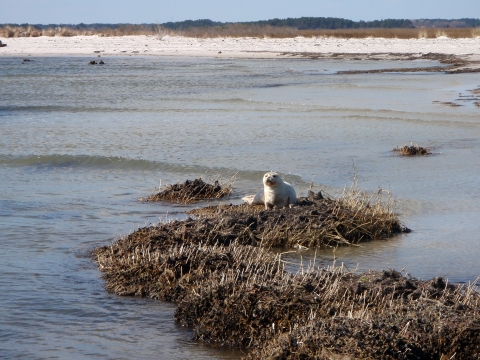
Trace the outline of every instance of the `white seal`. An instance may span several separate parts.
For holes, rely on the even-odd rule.
[[[263,179],[264,187],[264,201],[266,209],[274,207],[280,208],[283,207],[288,207],[296,204],[296,193],[292,185],[288,183],[283,181],[279,174],[275,172],[269,172],[264,175]]]
[[[246,196],[242,198],[246,203],[251,205],[260,204],[264,204],[266,209],[274,207],[280,208],[283,207],[288,207],[296,204],[296,193],[293,186],[283,180],[277,172],[268,172],[263,176],[264,189],[253,195]]]

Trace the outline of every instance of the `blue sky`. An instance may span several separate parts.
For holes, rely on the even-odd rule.
[[[171,21],[210,19],[217,21],[250,21],[277,18],[310,16],[321,17],[339,17],[354,20],[379,20],[389,18],[401,19],[440,18],[480,18],[480,0],[286,0],[238,0],[234,1],[222,0],[0,0],[0,23],[72,23],[160,23]]]

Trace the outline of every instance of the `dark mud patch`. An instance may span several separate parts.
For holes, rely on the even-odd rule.
[[[469,92],[475,95],[480,95],[480,87],[475,89],[469,90],[468,90]]]
[[[359,70],[349,70],[336,72],[338,74],[363,74],[390,73],[394,72],[399,73],[432,72],[449,74],[468,73],[475,73],[480,72],[480,63],[476,61],[472,61],[455,55],[436,53],[324,53],[324,54],[308,52],[286,52],[279,54],[283,56],[300,57],[312,59],[331,59],[354,60],[371,60],[375,61],[386,60],[403,60],[407,61],[418,60],[425,60],[438,61],[445,66],[429,66],[409,68],[395,68],[381,69]]]
[[[443,105],[455,108],[455,107],[459,107],[464,106],[464,105],[452,102],[433,101],[432,103],[436,104]]]

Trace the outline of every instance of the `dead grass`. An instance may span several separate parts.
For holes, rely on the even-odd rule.
[[[147,297],[176,302],[175,320],[182,325],[194,329],[194,340],[222,346],[251,348],[247,359],[340,359],[363,358],[402,359],[438,359],[444,356],[466,359],[477,358],[480,339],[480,297],[475,284],[456,286],[441,278],[422,281],[391,270],[358,274],[340,266],[316,267],[315,260],[295,273],[286,271],[282,254],[275,255],[267,249],[271,246],[291,246],[300,242],[318,246],[326,245],[324,241],[314,240],[323,230],[311,236],[318,228],[328,228],[327,241],[336,241],[335,245],[349,245],[368,238],[383,238],[402,228],[392,211],[393,201],[390,195],[380,190],[370,195],[361,191],[354,184],[336,198],[311,192],[308,198],[300,198],[297,207],[267,211],[246,205],[212,206],[194,212],[196,218],[170,222],[140,229],[108,246],[96,248],[91,252],[106,281],[105,289],[114,294]]]
[[[297,206],[290,209],[276,209],[265,211],[263,206],[235,205],[222,205],[196,209],[188,212],[206,225],[208,223],[212,230],[210,235],[225,242],[224,233],[231,240],[237,239],[246,244],[261,244],[268,247],[296,247],[300,246],[310,248],[344,245],[352,246],[364,241],[387,239],[395,233],[409,231],[399,220],[394,212],[395,203],[393,197],[381,189],[373,193],[367,193],[358,189],[355,184],[350,188],[345,188],[341,194],[335,198],[325,194],[321,197],[310,191],[309,198],[300,198]]]
[[[217,244],[228,245],[234,242],[243,245],[250,245],[266,247],[303,247],[314,248],[335,247],[341,245],[353,246],[363,241],[386,239],[394,234],[409,231],[393,213],[394,202],[392,197],[380,190],[372,194],[365,193],[354,186],[348,188],[337,198],[310,193],[308,198],[298,198],[298,207],[264,210],[262,206],[236,205],[225,205],[211,206],[188,212],[193,217],[182,221],[169,222],[139,229],[121,240],[127,242],[154,244],[158,243],[167,244],[187,243],[211,245]]]
[[[443,36],[450,38],[472,38],[480,36],[480,28],[412,28],[389,29],[377,28],[371,29],[299,30],[295,28],[239,24],[228,24],[220,26],[196,28],[192,27],[184,30],[172,30],[157,26],[127,24],[119,25],[113,29],[106,28],[99,30],[79,30],[72,27],[62,27],[43,29],[36,29],[30,25],[25,27],[19,26],[6,26],[0,27],[0,36],[5,38],[20,37],[51,36],[71,36],[88,35],[111,36],[146,35],[158,35],[183,36],[196,38],[241,37],[276,38],[291,38],[299,36],[308,37],[358,38],[396,38],[403,39],[436,38]]]
[[[0,27],[0,37],[10,38],[19,37],[28,37],[47,36],[51,37],[56,36],[62,37],[79,36],[91,36],[95,35],[100,36],[118,36],[141,35],[157,35],[165,32],[162,27],[154,26],[135,25],[120,25],[113,29],[106,28],[101,30],[81,30],[66,26],[60,27],[41,29],[37,29],[30,25],[26,27],[18,26],[6,26]]]
[[[239,38],[246,37],[269,38],[291,38],[299,36],[298,29],[287,27],[278,27],[254,25],[232,24],[227,24],[229,25],[207,28],[191,28],[184,30],[171,31],[169,35],[178,36],[178,35],[183,36],[197,38]]]
[[[342,266],[332,266],[322,269],[313,264],[294,273],[287,272],[280,255],[274,255],[264,248],[241,245],[235,242],[227,246],[163,241],[149,241],[127,237],[112,245],[95,249],[93,255],[104,275],[107,290],[118,295],[135,295],[176,302],[175,320],[184,326],[194,328],[194,340],[225,346],[251,348],[248,359],[278,358],[285,359],[317,358],[322,359],[341,358],[438,359],[444,354],[460,359],[476,358],[480,336],[478,329],[480,322],[480,297],[474,285],[454,286],[441,278],[425,281],[409,278],[394,270],[358,274],[348,271]]]
[[[416,28],[402,28],[400,29],[347,29],[325,30],[305,30],[299,31],[299,36],[310,37],[322,37],[345,38],[390,38],[407,39],[430,38],[436,38],[443,36],[454,39],[459,38],[472,38],[480,36],[480,29],[476,28],[447,28],[449,29],[423,28],[420,29]]]
[[[412,144],[410,145],[404,145],[403,147],[399,148],[398,147],[393,149],[393,151],[399,153],[399,155],[404,156],[421,156],[430,155],[431,153],[431,149],[429,148],[420,147],[418,144]]]

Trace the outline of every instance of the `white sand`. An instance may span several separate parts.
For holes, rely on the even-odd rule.
[[[282,39],[238,38],[225,38],[199,39],[182,37],[136,36],[112,37],[85,36],[65,37],[43,37],[33,38],[0,38],[8,46],[0,48],[0,56],[98,56],[127,55],[180,56],[202,56],[256,58],[267,58],[278,57],[281,52],[309,52],[323,54],[338,53],[437,53],[458,55],[474,60],[480,60],[480,38],[450,39],[443,37],[435,39],[390,39],[378,38],[356,39],[321,38],[305,38],[301,37]]]

